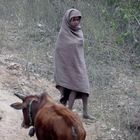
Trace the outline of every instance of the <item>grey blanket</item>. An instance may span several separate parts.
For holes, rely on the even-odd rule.
[[[55,66],[54,77],[56,84],[57,85],[76,91],[85,93],[89,94],[89,82],[87,72],[84,55],[84,50],[83,46],[84,40],[83,33],[80,25],[73,29],[70,25],[70,19],[75,16],[80,16],[81,18],[81,14],[78,10],[74,9],[69,9],[65,14],[63,18],[61,28],[56,42],[55,57]]]

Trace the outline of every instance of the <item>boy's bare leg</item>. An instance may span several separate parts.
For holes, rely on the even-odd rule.
[[[88,113],[88,96],[85,94],[84,93],[82,97],[83,107],[83,118],[88,119],[95,119],[91,117]]]
[[[68,107],[71,111],[73,107],[73,106],[76,96],[77,93],[75,91],[71,91],[70,96],[69,94]]]

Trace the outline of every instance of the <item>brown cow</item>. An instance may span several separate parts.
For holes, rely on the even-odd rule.
[[[20,103],[19,102],[11,104],[11,108],[12,107],[16,109],[22,109],[24,119],[22,125],[24,128],[28,128],[32,125],[35,129],[36,135],[38,140],[85,140],[86,134],[85,130],[78,116],[71,111],[66,107],[60,104],[56,104],[52,99],[47,93],[43,93],[40,95],[30,95],[25,97],[21,95],[17,94],[14,94],[18,97],[24,102]]]

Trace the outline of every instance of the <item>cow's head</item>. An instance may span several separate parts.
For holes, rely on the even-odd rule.
[[[34,116],[36,112],[37,105],[39,100],[39,97],[36,95],[25,96],[15,93],[15,97],[16,96],[22,100],[22,104],[21,102],[17,102],[10,105],[12,107],[15,109],[20,110],[22,110],[23,114],[23,118],[22,127],[27,128],[28,128],[33,125],[34,121],[33,123],[34,119]]]

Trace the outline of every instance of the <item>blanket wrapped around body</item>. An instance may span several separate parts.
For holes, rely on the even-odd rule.
[[[69,9],[65,14],[63,18],[61,28],[56,42],[55,57],[55,65],[54,78],[57,86],[58,85],[64,87],[68,89],[76,91],[81,93],[85,93],[89,94],[89,82],[87,72],[86,63],[85,65],[84,50],[83,46],[84,40],[83,33],[80,25],[73,29],[70,25],[70,19],[75,16],[77,16],[81,17],[81,13],[77,10],[73,9]]]

